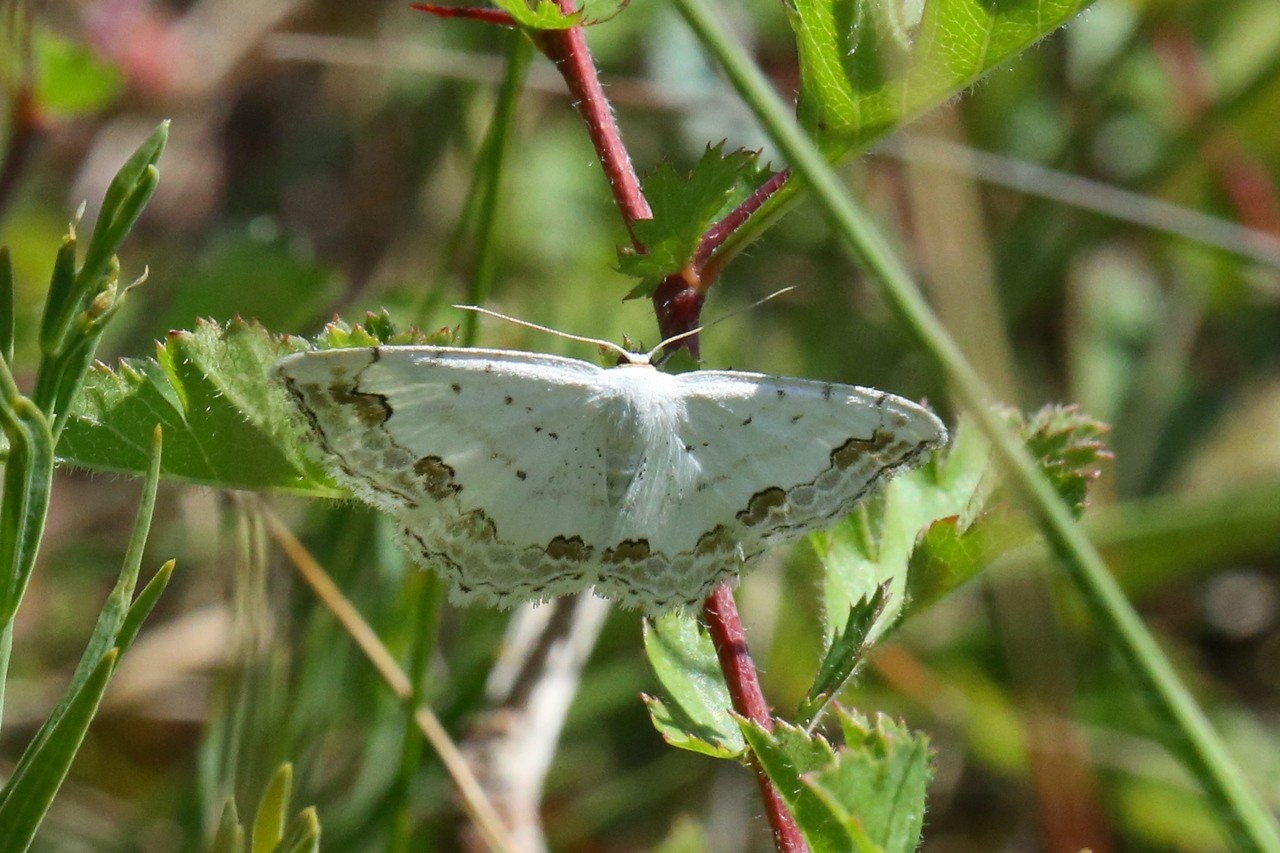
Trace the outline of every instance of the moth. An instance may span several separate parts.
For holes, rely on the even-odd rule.
[[[848,385],[738,371],[706,370],[673,375],[662,372],[643,354],[626,353],[618,367],[604,368],[576,359],[520,351],[434,346],[384,346],[298,353],[282,358],[275,368],[333,476],[360,498],[394,517],[402,527],[401,545],[412,558],[444,575],[456,602],[482,601],[503,607],[586,590],[652,613],[699,601],[769,548],[831,525],[891,476],[919,464],[948,437],[942,421],[920,405],[886,392]]]

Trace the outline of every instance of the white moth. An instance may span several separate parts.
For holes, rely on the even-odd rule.
[[[586,590],[652,612],[698,602],[769,547],[833,524],[884,480],[921,462],[947,439],[945,427],[931,412],[907,400],[874,389],[737,371],[698,371],[671,376],[653,367],[646,355],[626,354],[626,362],[611,370],[575,359],[517,351],[431,346],[392,346],[299,353],[282,358],[275,366],[338,481],[403,525],[402,545],[413,558],[438,571],[452,584],[452,599],[508,606]]]

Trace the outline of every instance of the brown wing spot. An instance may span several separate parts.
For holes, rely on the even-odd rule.
[[[557,536],[548,543],[545,550],[548,557],[555,559],[581,563],[590,560],[592,553],[592,548],[584,543],[580,537],[576,536],[571,537]]]
[[[391,408],[382,395],[356,391],[354,385],[347,383],[334,382],[329,386],[328,394],[335,404],[352,410],[357,420],[362,424],[369,427],[382,426],[392,414]]]
[[[753,526],[766,522],[774,510],[781,510],[785,508],[787,501],[787,496],[784,490],[777,486],[767,488],[754,494],[751,498],[746,509],[738,513],[736,517],[746,525]]]
[[[603,561],[607,563],[638,562],[649,558],[651,554],[649,543],[644,539],[626,540],[621,542],[614,548],[606,549],[603,555]]]
[[[846,470],[858,464],[867,454],[881,451],[893,441],[892,433],[876,430],[869,439],[850,438],[842,445],[831,452],[831,466],[839,470]]]
[[[426,456],[417,460],[414,465],[414,470],[422,479],[427,492],[434,498],[441,500],[462,490],[462,486],[454,481],[455,470],[439,457],[435,456]]]
[[[496,526],[483,510],[475,509],[461,515],[456,529],[459,536],[468,538],[480,542],[487,542],[491,543],[497,540]]]
[[[719,525],[702,535],[695,546],[694,553],[699,556],[705,556],[732,551],[736,544],[734,538],[728,528],[723,525]]]

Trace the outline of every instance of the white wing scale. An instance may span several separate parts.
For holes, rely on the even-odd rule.
[[[946,441],[945,428],[930,412],[906,400],[866,388],[729,371],[700,371],[671,377],[643,364],[606,369],[573,359],[520,352],[442,347],[382,347],[288,355],[277,367],[336,475],[360,497],[395,516],[404,526],[404,547],[450,579],[456,600],[479,599],[503,605],[575,592],[591,586],[629,606],[655,610],[698,601],[770,545],[797,538],[845,514],[878,483]]]

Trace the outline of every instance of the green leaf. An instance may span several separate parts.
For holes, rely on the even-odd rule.
[[[832,639],[814,682],[797,712],[797,722],[801,727],[811,730],[829,704],[855,674],[862,661],[869,646],[868,640],[872,629],[883,611],[889,597],[889,583],[885,582],[871,596],[863,599],[850,609],[844,629],[836,633]]]
[[[249,853],[318,853],[321,829],[317,813],[314,807],[304,808],[286,823],[292,784],[292,764],[283,763],[264,787],[254,822]],[[209,849],[210,853],[246,853],[246,832],[240,821],[234,799],[229,797],[224,805],[216,835]]]
[[[700,241],[711,224],[749,194],[760,182],[764,174],[754,167],[758,153],[739,150],[725,155],[723,143],[708,149],[690,173],[682,176],[669,164],[661,164],[644,182],[644,192],[652,210],[653,218],[633,223],[634,233],[647,250],[643,255],[625,248],[619,251],[619,269],[624,273],[647,280],[631,296],[647,295],[662,276],[682,269],[693,262]]]
[[[980,507],[989,465],[987,445],[976,430],[963,420],[956,430],[952,445],[944,451],[939,451],[926,466],[894,478],[879,494],[860,506],[854,514],[832,529],[809,537],[825,570],[826,613],[846,615],[858,602],[874,595],[878,587],[889,581],[892,595],[882,617],[869,634],[868,641],[873,641],[899,615],[909,560],[921,532],[936,520],[961,515],[968,517]]]
[[[157,163],[167,143],[170,122],[164,121],[143,142],[117,172],[106,191],[83,262],[77,273],[75,292],[64,304],[49,303],[60,319],[57,326],[66,336],[74,312],[88,310],[90,302],[102,291],[101,284],[104,277],[111,279],[110,270],[114,256],[153,193],[158,182]]]
[[[807,778],[806,782],[827,805],[847,825],[855,822],[871,842],[888,853],[913,853],[919,844],[924,817],[927,786],[932,774],[930,746],[925,736],[911,732],[902,724],[878,714],[873,724],[862,717],[842,712],[839,716],[846,743],[838,752],[836,763]]]
[[[168,573],[161,569],[164,579],[157,587],[154,579],[149,585],[149,602],[135,615],[133,597],[152,517],[158,485],[162,443],[160,430],[154,430],[147,473],[123,567],[115,585],[102,608],[62,702],[50,713],[47,724],[56,724],[75,693],[88,678],[102,656],[113,648],[123,655],[121,635],[126,623],[130,623],[129,643],[166,584]]]
[[[869,597],[879,585],[890,582],[894,600],[866,640],[873,641],[888,625],[927,608],[981,572],[998,556],[1029,543],[1035,535],[1035,525],[1018,509],[1013,499],[997,486],[1000,477],[991,468],[987,443],[966,419],[961,421],[951,447],[935,456],[929,465],[894,479],[885,489],[837,527],[810,537],[826,569],[827,613],[846,613],[858,601]],[[1071,407],[1051,406],[1029,416],[1007,413],[1033,456],[1059,492],[1078,512],[1084,508],[1088,486],[1098,476],[1098,464],[1109,455],[1101,439],[1108,427]]]
[[[969,528],[962,527],[958,516],[935,521],[918,542],[911,558],[908,574],[907,599],[903,615],[914,615],[935,603],[985,569],[996,557],[1028,542],[1034,537],[1035,529],[1025,517],[1002,509],[983,513]]]
[[[22,851],[27,849],[67,773],[94,716],[115,666],[119,651],[111,649],[98,661],[85,681],[73,695],[64,712],[54,725],[42,728],[23,755],[11,777],[0,793],[0,851]]]
[[[273,853],[319,853],[321,829],[315,807],[307,807],[297,814],[286,829],[280,842],[274,849]]]
[[[75,303],[70,301],[75,285],[76,251],[77,242],[73,227],[63,239],[55,258],[45,309],[42,316],[40,336],[41,347],[48,354],[56,353],[61,347],[65,329],[75,308]]]
[[[152,432],[158,423],[164,429],[166,446],[162,467],[163,476],[231,488],[274,488],[323,493],[326,479],[303,459],[291,422],[291,409],[282,389],[266,379],[276,358],[305,347],[304,341],[274,339],[258,326],[236,321],[225,328],[202,322],[191,332],[173,332],[157,349],[157,359],[132,359],[121,362],[114,371],[98,364],[87,376],[83,392],[76,400],[57,450],[62,463],[78,466],[134,473],[143,471]]]
[[[251,853],[272,853],[283,838],[292,786],[292,764],[286,763],[281,765],[265,787],[256,813],[252,830]]]
[[[169,123],[166,119],[159,125],[120,168],[108,186],[96,223],[84,271],[86,275],[93,274],[88,258],[101,254],[104,265],[106,259],[115,253],[117,246],[109,243],[104,244],[104,238],[111,230],[118,230],[121,223],[131,212],[130,197],[136,196],[140,188],[152,183],[147,174],[155,169],[168,140]]]
[[[297,337],[276,338],[256,324],[236,320],[224,326],[201,321],[193,331],[173,332],[157,349],[156,359],[124,359],[114,370],[99,365],[90,371],[58,445],[59,460],[68,465],[138,474],[146,467],[146,448],[157,423],[164,429],[165,447],[162,476],[226,488],[270,489],[330,497],[342,494],[304,448],[309,447],[283,388],[269,378],[275,361],[287,354],[312,348],[431,342],[448,337],[447,331],[429,337],[415,330],[397,331],[384,316],[371,315],[365,327],[333,322],[312,346]]]
[[[14,617],[31,577],[46,521],[52,483],[54,443],[48,422],[39,408],[20,394],[6,361],[0,360],[0,424],[10,449],[3,474],[3,499],[0,503],[0,630],[6,628]]]
[[[745,737],[763,768],[787,804],[814,852],[857,851],[861,853],[910,853],[918,845],[923,818],[926,789],[931,773],[928,740],[881,716],[873,725],[841,710],[839,717],[846,744],[834,750],[825,738],[778,720],[770,733],[754,722],[740,719]]]
[[[1049,405],[1025,418],[1017,414],[1011,415],[1027,448],[1055,489],[1079,518],[1087,504],[1087,493],[1090,485],[1100,474],[1100,463],[1112,457],[1103,440],[1110,429],[1108,425],[1085,414],[1073,405]]]
[[[814,853],[846,853],[853,850],[859,853],[878,853],[875,848],[862,845],[824,798],[803,782],[805,775],[833,766],[836,761],[836,753],[826,739],[783,721],[776,721],[774,732],[769,732],[754,721],[738,718],[743,734],[761,766],[784,800]]]
[[[730,713],[732,701],[723,679],[713,644],[706,632],[693,616],[677,611],[644,622],[644,639],[646,655],[664,691],[665,700],[644,696],[653,724],[668,743],[680,748],[720,758],[734,758],[742,754],[745,746],[739,727]]]
[[[866,147],[870,142],[933,107],[975,82],[980,76],[1054,31],[1086,6],[1092,0],[1013,0],[994,4],[983,0],[934,0],[913,6],[923,12],[913,16],[907,2],[859,2],[855,0],[794,0],[788,7],[799,53],[801,84],[797,112],[801,125],[813,135],[825,155],[832,159],[849,151]]]
[[[139,593],[130,607],[117,635],[117,642],[122,654],[130,648],[142,624],[151,612],[166,588],[172,576],[176,563],[170,559],[161,567]]]
[[[936,520],[917,543],[909,561],[907,601],[903,616],[920,612],[981,572],[996,558],[1034,540],[1036,527],[1002,489],[993,489],[971,504],[967,514]],[[1011,410],[1007,415],[1044,474],[1078,516],[1085,508],[1088,486],[1099,476],[1099,463],[1110,455],[1102,441],[1108,426],[1068,406],[1048,406],[1027,417]]]
[[[168,124],[164,121],[120,168],[107,190],[82,264],[71,273],[75,261],[77,216],[59,252],[41,322],[40,340],[42,355],[32,399],[48,418],[55,441],[62,433],[72,400],[78,395],[107,322],[118,312],[125,294],[139,281],[121,291],[118,286],[119,262],[115,254],[155,190],[159,177],[156,163],[167,141]]]
[[[495,4],[512,16],[521,27],[536,30],[561,30],[579,26],[582,22],[584,14],[582,9],[569,14],[564,13],[555,0],[536,0],[532,6],[525,0],[495,0]]]
[[[234,798],[228,797],[224,805],[215,837],[209,849],[209,853],[245,853],[245,831],[239,820]]]

